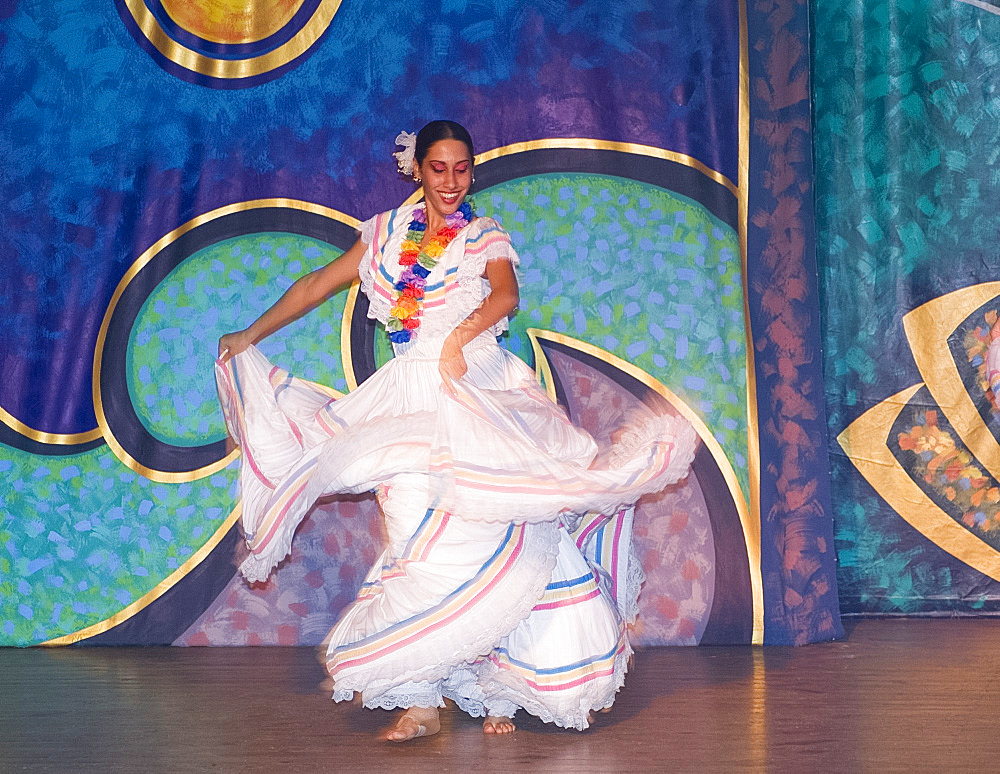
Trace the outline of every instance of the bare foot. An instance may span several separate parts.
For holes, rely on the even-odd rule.
[[[411,707],[399,718],[394,727],[385,733],[384,738],[389,741],[398,742],[407,741],[418,737],[434,735],[440,731],[440,722],[438,708],[429,708]]]
[[[483,725],[484,733],[490,735],[499,735],[512,733],[516,728],[513,722],[512,718],[488,715],[485,719]]]
[[[596,718],[593,709],[588,714],[588,725],[593,724]],[[606,714],[611,711],[611,707],[607,707],[596,711],[602,714]]]

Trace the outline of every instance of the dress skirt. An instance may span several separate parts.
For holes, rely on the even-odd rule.
[[[660,490],[687,475],[697,441],[690,425],[672,416],[645,416],[621,434],[625,440],[603,455],[590,435],[572,425],[536,382],[533,372],[486,333],[464,348],[469,373],[445,391],[437,369],[442,339],[428,336],[397,348],[396,357],[350,394],[334,400],[322,388],[289,375],[251,347],[216,369],[220,398],[230,433],[241,448],[242,522],[250,553],[240,569],[248,581],[262,581],[289,552],[293,533],[317,498],[330,494],[376,491],[389,543],[329,635],[326,662],[338,701],[360,694],[366,707],[442,706],[447,697],[471,715],[512,716],[518,707],[559,726],[584,729],[591,711],[609,707],[622,684],[630,652],[626,624],[634,618],[642,573],[631,545],[633,503],[644,493]]]

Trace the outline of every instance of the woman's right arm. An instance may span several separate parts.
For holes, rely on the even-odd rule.
[[[225,362],[235,355],[303,315],[337,292],[347,287],[358,278],[359,266],[367,247],[360,239],[346,252],[328,264],[296,280],[282,296],[252,324],[244,330],[223,335],[219,342],[219,361]]]

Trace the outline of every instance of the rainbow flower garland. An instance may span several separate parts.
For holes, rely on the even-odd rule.
[[[455,213],[446,216],[446,225],[438,231],[422,249],[420,245],[427,227],[425,207],[419,207],[415,210],[400,249],[399,265],[404,268],[395,284],[390,315],[386,327],[390,340],[395,343],[411,341],[420,325],[426,278],[437,264],[448,245],[463,227],[469,224],[473,218],[471,205],[465,201]]]

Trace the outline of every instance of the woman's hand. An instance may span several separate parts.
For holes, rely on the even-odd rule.
[[[219,355],[218,359],[220,363],[225,363],[235,355],[243,351],[254,342],[246,329],[242,331],[228,333],[222,336],[219,341]]]
[[[451,382],[464,376],[468,369],[462,350],[461,336],[457,330],[448,335],[443,345],[439,361],[439,372],[441,376],[443,387],[450,395],[455,396],[455,389]]]

